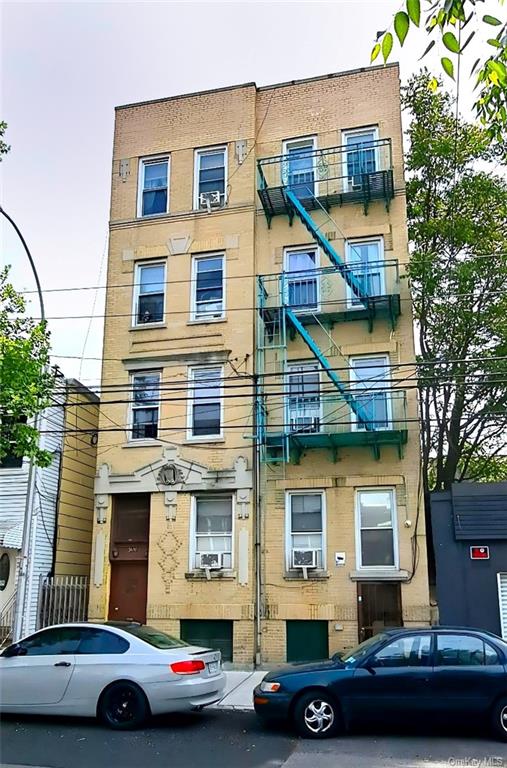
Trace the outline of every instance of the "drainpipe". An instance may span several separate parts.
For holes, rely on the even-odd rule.
[[[255,517],[255,624],[254,629],[255,667],[260,666],[262,651],[262,627],[261,623],[262,615],[262,552],[261,548],[262,530],[262,499],[260,491],[260,466],[259,425],[258,413],[259,403],[259,389],[258,374],[253,374],[254,392],[253,430],[254,438],[253,486]]]

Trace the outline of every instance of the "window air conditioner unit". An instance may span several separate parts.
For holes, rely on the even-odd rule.
[[[362,178],[362,176],[349,176],[348,179],[349,188],[353,191],[361,191],[363,187]]]
[[[219,190],[208,192],[199,194],[199,204],[200,208],[208,209],[220,207],[222,203],[222,196]]]
[[[199,567],[202,569],[216,570],[222,568],[222,553],[212,552],[201,552],[199,555]]]
[[[294,549],[292,552],[292,568],[317,568],[317,550],[313,549]]]
[[[290,427],[291,431],[316,433],[320,431],[320,418],[318,417],[296,416],[298,417],[290,417]]]

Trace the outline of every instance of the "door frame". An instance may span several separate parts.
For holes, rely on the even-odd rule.
[[[403,626],[402,594],[401,593],[401,582],[397,581],[367,580],[357,581],[357,603],[358,607],[357,612],[357,621],[358,641],[361,642],[367,638],[362,635],[362,631],[366,625],[363,626],[363,623],[361,619],[361,610],[363,606],[363,597],[361,590],[363,586],[382,585],[382,586],[389,585],[397,586],[396,605],[396,609],[400,617],[400,625]]]

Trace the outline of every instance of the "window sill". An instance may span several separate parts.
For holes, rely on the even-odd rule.
[[[145,440],[133,440],[126,443],[121,446],[123,449],[127,448],[129,449],[134,448],[153,447],[157,447],[163,445],[163,443],[157,439],[147,439]]]
[[[216,323],[222,323],[227,322],[227,317],[221,317],[219,318],[195,319],[187,321],[187,325],[198,325],[196,324],[202,325]]]
[[[208,437],[204,436],[202,437],[198,436],[200,437],[188,438],[184,442],[184,444],[193,445],[199,444],[216,443],[225,443],[225,437],[211,437],[213,436]]]
[[[153,214],[149,214],[145,215],[139,214],[135,217],[140,221],[151,220],[156,220],[160,218],[169,216],[171,211],[167,210],[169,211]]]
[[[185,579],[189,580],[202,581],[223,580],[227,580],[231,581],[236,580],[236,572],[231,570],[210,570],[209,573],[210,578],[208,579],[205,570],[196,570],[196,571],[185,572]]]
[[[406,581],[411,577],[407,570],[380,568],[372,568],[370,569],[362,569],[350,572],[349,576],[352,581],[392,581],[401,582]]]
[[[139,331],[143,331],[151,329],[167,328],[167,324],[164,322],[148,323],[140,325],[131,326],[129,329],[130,332]]]
[[[315,570],[307,570],[307,580],[304,577],[303,569],[294,570],[286,571],[283,576],[284,580],[291,581],[317,581],[326,580],[330,578],[329,572],[322,570],[317,569]]]

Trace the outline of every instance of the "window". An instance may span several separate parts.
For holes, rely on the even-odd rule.
[[[7,441],[12,447],[14,450],[15,442],[15,436],[13,433],[13,427],[17,424],[26,424],[28,419],[24,416],[18,416],[15,421],[12,416],[4,416],[0,424],[0,431],[1,429],[3,439]],[[0,458],[0,469],[6,469],[21,468],[23,464],[23,457],[10,453]]]
[[[345,189],[350,192],[362,190],[365,183],[365,175],[376,172],[378,166],[377,153],[377,146],[378,132],[377,128],[365,128],[344,133],[344,160]]]
[[[480,638],[467,635],[437,634],[437,643],[436,666],[478,666],[500,664],[498,656],[492,647],[488,645]]]
[[[306,563],[311,567],[325,568],[325,548],[324,544],[325,514],[324,494],[320,492],[316,493],[298,493],[294,492],[287,495],[287,546],[286,567],[289,571],[301,563],[300,567]]]
[[[387,390],[388,386],[387,381],[389,377],[389,359],[386,355],[377,357],[359,357],[350,359],[351,369],[351,381],[354,391],[354,397],[361,407],[365,419],[361,421],[356,417],[352,427],[353,431],[366,429],[366,422],[375,430],[389,429],[391,420],[391,399]]]
[[[395,503],[394,490],[384,489],[373,489],[369,490],[357,490],[356,495],[356,526],[357,560],[359,568],[375,567],[373,568],[397,567],[397,542],[395,522]]]
[[[431,635],[412,635],[396,639],[390,643],[375,654],[371,661],[371,666],[376,668],[381,667],[404,667],[427,666],[429,662],[431,649]]]
[[[9,581],[10,571],[10,559],[9,554],[3,553],[0,557],[0,591],[4,591],[7,586]]]
[[[304,248],[306,249],[285,250],[285,271],[287,275],[286,289],[288,293],[286,300],[293,309],[300,311],[314,310],[318,308],[319,298],[319,282],[317,269],[318,265],[318,251],[314,248]]]
[[[204,438],[222,437],[222,407],[221,382],[223,371],[222,366],[212,368],[196,368],[190,369],[190,378],[191,394],[189,399],[190,405],[190,412],[188,437],[193,438],[206,437]]]
[[[125,631],[154,647],[163,650],[178,647],[185,647],[187,643],[162,631],[149,626],[129,625],[121,628]]]
[[[283,144],[282,183],[288,187],[293,194],[302,199],[312,197],[315,193],[315,177],[316,139],[312,137],[285,141]]]
[[[151,216],[168,212],[169,157],[154,157],[150,158],[140,159],[139,178],[138,216]]]
[[[231,496],[224,497],[210,496],[196,496],[194,500],[194,525],[195,531],[194,554],[191,569],[204,567],[204,565],[212,562],[214,568],[232,569],[232,538],[233,516],[233,504]],[[218,558],[205,558],[204,555],[218,555]]]
[[[288,371],[288,420],[291,432],[320,432],[321,412],[320,387],[320,375],[318,365],[312,364],[305,365],[290,365]]]
[[[135,272],[134,309],[134,325],[144,325],[163,322],[164,317],[165,289],[166,278],[165,275],[165,264],[137,264]]]
[[[133,391],[132,418],[131,438],[135,440],[137,439],[156,438],[158,433],[159,407],[160,372],[149,372],[132,375]]]
[[[122,654],[126,652],[130,646],[127,640],[120,636],[108,631],[100,629],[80,629],[81,640],[78,648],[76,652],[81,655],[96,654]]]
[[[79,629],[62,627],[63,628],[54,628],[41,631],[21,642],[21,646],[26,650],[26,655],[31,656],[69,654],[76,653],[81,637]]]
[[[196,257],[193,261],[192,284],[193,288],[192,309],[192,320],[202,320],[223,318],[225,312],[224,289],[224,265],[225,259],[223,254],[217,254],[204,257]]]
[[[195,154],[195,178],[194,185],[195,193],[194,208],[206,207],[206,204],[201,202],[201,195],[209,196],[210,204],[217,205],[224,205],[226,195],[227,159],[227,148],[224,146],[200,150],[197,150]],[[213,197],[212,193],[217,193],[217,202],[213,203]]]
[[[347,263],[353,274],[362,286],[364,292],[369,296],[375,297],[384,295],[385,291],[383,256],[383,240],[378,238],[361,241],[347,241]],[[361,302],[348,287],[348,297],[350,306],[363,306]]]

